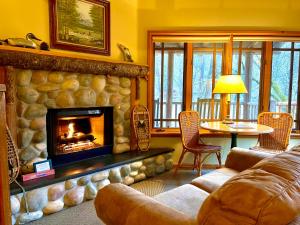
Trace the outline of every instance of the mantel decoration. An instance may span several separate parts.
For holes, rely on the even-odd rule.
[[[49,45],[45,42],[38,38],[32,33],[27,33],[26,37],[24,38],[8,38],[4,40],[0,40],[0,45],[7,45],[19,47],[30,48],[44,50],[49,50]]]
[[[105,55],[110,55],[110,3],[105,0],[49,0],[50,12],[50,31],[51,47],[61,49]]]

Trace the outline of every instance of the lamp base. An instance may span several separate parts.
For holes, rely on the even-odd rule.
[[[234,122],[235,121],[225,119],[225,120],[222,121],[223,124],[233,124]]]
[[[234,122],[232,119],[231,120],[229,115],[225,116],[227,117],[221,122],[224,124],[233,124]]]

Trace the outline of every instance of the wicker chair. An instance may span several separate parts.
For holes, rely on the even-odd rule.
[[[290,135],[293,124],[293,117],[288,113],[265,112],[258,114],[258,124],[261,124],[269,126],[273,128],[275,130],[271,133],[267,134],[261,134],[259,135],[258,142],[256,146],[249,149],[255,150],[264,151],[266,151],[272,153],[279,153],[284,151],[287,150],[287,149],[289,142]]]
[[[220,167],[221,165],[221,147],[219,146],[208,145],[204,144],[200,138],[199,131],[199,123],[200,121],[198,112],[194,111],[184,111],[179,114],[179,119],[181,135],[183,149],[176,168],[174,174],[176,174],[178,169],[182,167],[187,167],[181,164],[184,156],[187,152],[194,154],[194,164],[192,165],[192,169],[197,169],[198,175],[201,175],[201,168],[203,163],[208,156],[213,153],[216,154]],[[206,154],[202,159],[202,154]]]

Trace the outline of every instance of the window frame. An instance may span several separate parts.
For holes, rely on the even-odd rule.
[[[169,62],[173,62],[174,59],[174,55],[179,52],[184,54],[183,55],[184,57],[185,53],[184,52],[185,46],[181,47],[180,46],[176,47],[171,47],[165,46],[165,43],[161,43],[160,47],[156,47],[154,42],[153,44],[155,46],[153,47],[154,51],[154,60],[156,57],[157,51],[161,52],[159,53],[161,57],[160,70],[160,76],[161,74],[160,81],[160,86],[161,92],[159,97],[158,100],[160,99],[162,100],[157,102],[159,102],[160,109],[159,113],[154,110],[153,111],[152,117],[153,125],[156,123],[161,125],[164,123],[168,124],[173,122],[179,124],[178,120],[174,118],[162,118],[164,113],[165,113],[167,117],[170,112],[169,113],[168,107],[166,107],[167,111],[166,112],[162,109],[164,109],[164,99],[165,101],[164,95],[162,91],[164,88],[164,83],[165,77],[169,77],[168,75],[171,69],[170,68],[173,64]],[[164,72],[164,66],[166,62],[165,55],[166,52],[168,56],[168,60],[167,62],[168,66],[167,69],[167,73]],[[156,115],[154,115],[154,111],[157,114],[159,114],[159,118],[156,119]],[[155,84],[155,76],[153,76],[153,81]],[[169,96],[169,90],[170,92],[169,88],[168,91],[167,95]],[[170,55],[173,60],[170,61]],[[156,103],[153,107],[157,107]],[[182,96],[182,102],[184,97],[185,96]],[[153,85],[153,92],[155,91]],[[166,100],[166,105],[168,105],[168,103]],[[158,96],[156,96],[156,100],[157,99]],[[175,107],[177,111],[177,107],[175,106]],[[156,127],[155,129],[160,129]],[[184,68],[182,68],[183,70],[184,72]],[[184,77],[182,74],[182,78]],[[168,79],[168,83],[170,82]],[[157,100],[152,101],[154,102]]]
[[[147,59],[149,67],[149,78],[147,84],[148,89],[147,98],[147,102],[151,120],[153,122],[154,111],[153,107],[154,91],[154,56],[155,52],[154,43],[163,40],[171,42],[184,42],[184,70],[183,74],[184,78],[183,85],[183,110],[191,110],[192,106],[192,87],[193,65],[193,51],[192,42],[200,42],[204,39],[209,40],[228,39],[228,42],[226,42],[223,54],[223,64],[222,66],[223,74],[231,74],[232,70],[233,44],[234,41],[262,41],[263,43],[262,52],[260,85],[259,112],[268,111],[270,102],[272,65],[273,41],[300,41],[300,32],[292,31],[148,31],[148,46]],[[178,136],[180,132],[179,128],[154,128],[154,123],[151,121],[150,131],[153,136]],[[221,110],[220,115],[222,120],[227,115],[226,96],[222,94],[221,97]],[[293,119],[298,121],[298,127],[300,127],[299,122],[300,113],[298,109],[297,113],[297,117]],[[300,106],[300,94],[298,91],[298,97],[297,102]],[[211,133],[206,131],[203,133]]]

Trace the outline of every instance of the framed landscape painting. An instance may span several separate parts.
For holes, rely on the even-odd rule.
[[[110,55],[110,3],[105,0],[49,0],[50,14],[50,44],[52,48],[62,49],[76,51],[106,55]]]

